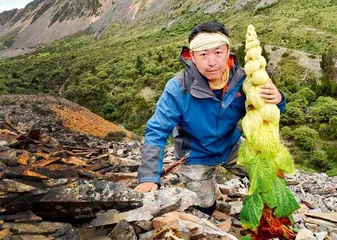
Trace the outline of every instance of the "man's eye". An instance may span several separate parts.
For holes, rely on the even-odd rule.
[[[216,51],[217,56],[218,55],[222,54],[222,52],[220,51]]]
[[[200,56],[204,57],[205,55],[206,57],[206,53],[200,53]]]

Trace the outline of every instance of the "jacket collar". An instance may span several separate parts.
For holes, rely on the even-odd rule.
[[[184,76],[191,79],[191,84],[189,88],[190,93],[195,97],[200,98],[214,98],[215,96],[213,92],[210,88],[208,80],[204,76],[200,74],[192,60],[190,55],[190,51],[188,47],[184,46],[181,51],[179,56],[179,60],[185,64]],[[230,59],[229,57],[230,65],[230,73],[228,85],[228,91],[235,87],[238,83],[245,75],[243,69],[238,67],[238,63],[234,54],[230,52]]]

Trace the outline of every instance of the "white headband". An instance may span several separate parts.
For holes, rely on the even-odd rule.
[[[199,51],[213,48],[223,44],[230,45],[230,41],[229,38],[224,35],[220,33],[209,33],[203,32],[198,34],[197,35],[197,36],[193,38],[193,39],[190,43],[190,50],[193,51]]]

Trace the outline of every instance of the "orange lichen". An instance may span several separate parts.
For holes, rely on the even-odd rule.
[[[71,130],[78,132],[85,133],[89,135],[100,137],[104,137],[111,132],[124,131],[127,135],[127,139],[130,139],[132,133],[108,121],[84,108],[72,109],[63,107],[55,106],[50,106],[51,110],[53,110],[58,118],[63,121],[63,125]]]

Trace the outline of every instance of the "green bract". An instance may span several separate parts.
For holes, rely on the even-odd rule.
[[[279,122],[280,118],[280,111],[276,105],[274,104],[265,104],[260,110],[263,120],[270,122],[274,125],[278,127]]]
[[[248,98],[250,103],[256,108],[260,108],[265,105],[265,101],[262,98],[260,94],[260,90],[261,90],[260,86],[255,86],[253,85],[248,91],[247,98]]]
[[[259,131],[259,128],[263,122],[263,120],[260,114],[257,110],[250,110],[243,119],[242,122],[242,127],[245,134],[246,140],[247,138],[250,142],[252,140],[251,137],[256,133],[254,132]]]

